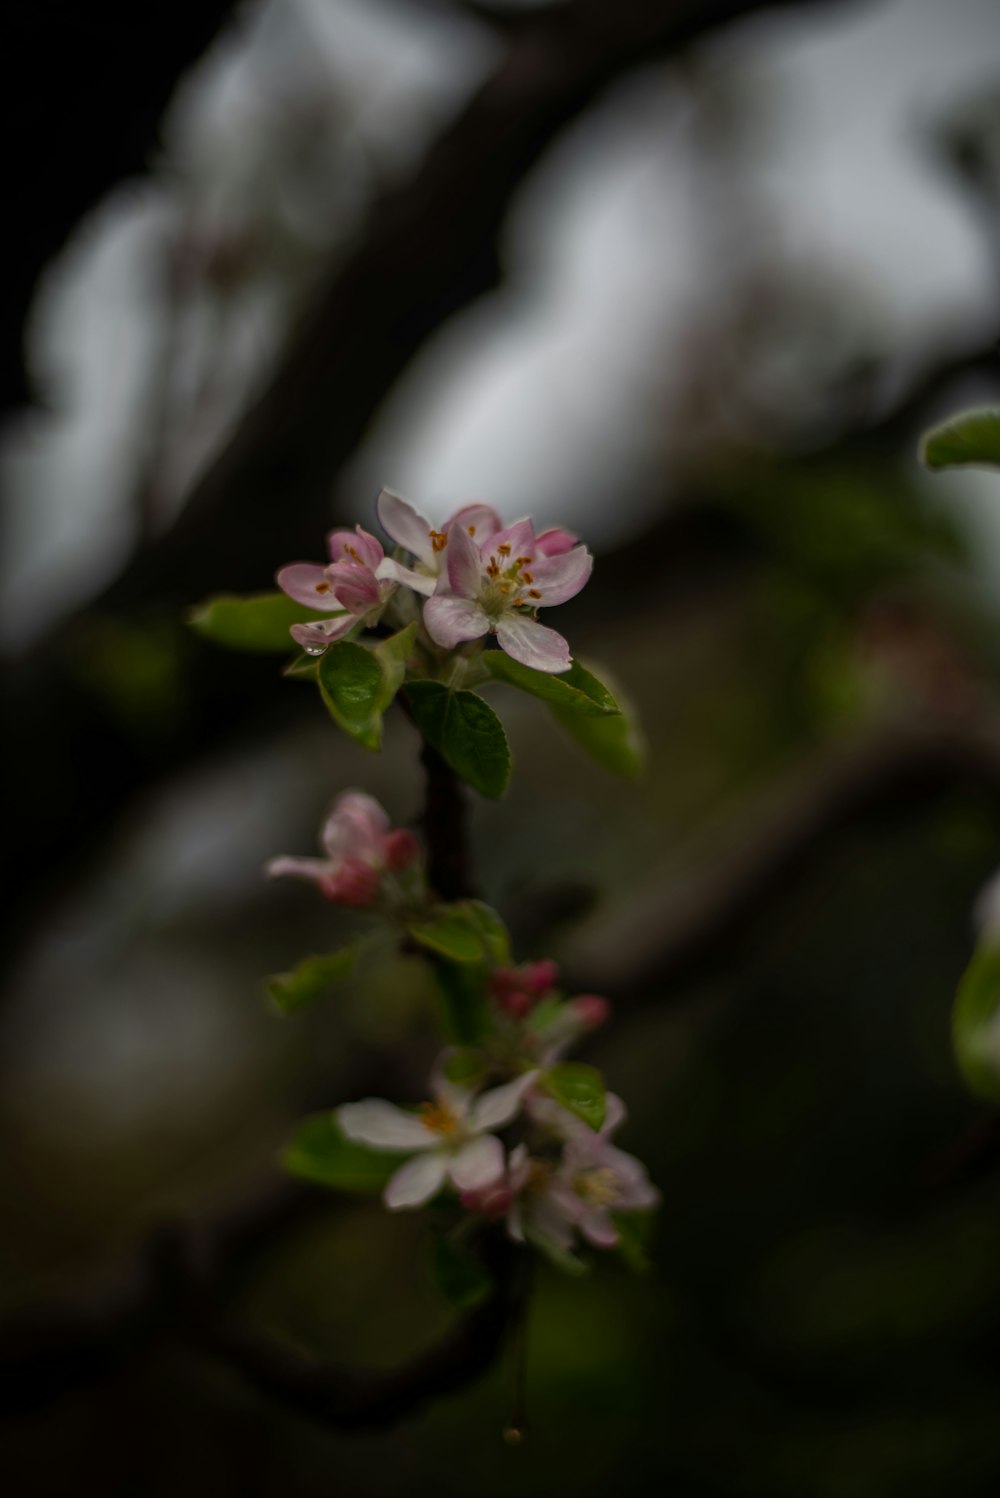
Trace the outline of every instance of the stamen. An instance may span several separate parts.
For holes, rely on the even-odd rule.
[[[530,565],[534,559],[530,556],[520,556],[515,559],[516,565],[521,566]]]
[[[533,588],[528,590],[528,597],[536,599],[541,599],[542,595],[539,590]]]
[[[534,582],[533,574],[525,570],[522,574],[522,579],[524,583],[531,584]]]
[[[474,537],[476,533],[476,527],[473,523],[467,527],[468,533],[470,537]]]
[[[454,1113],[443,1103],[426,1102],[420,1106],[419,1112],[422,1121],[428,1129],[446,1136],[453,1134],[457,1131],[459,1122]]]
[[[331,586],[328,581],[324,581],[315,585],[315,591],[322,594],[330,591]]]
[[[432,543],[432,547],[435,553],[442,551],[447,544],[447,537],[444,533],[432,529],[428,533]]]
[[[496,548],[500,555],[506,557],[510,555],[512,549],[509,543],[502,543]]]

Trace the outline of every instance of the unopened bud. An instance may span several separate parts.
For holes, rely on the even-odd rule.
[[[495,1220],[505,1216],[514,1199],[514,1193],[510,1186],[501,1181],[477,1190],[465,1190],[460,1193],[460,1200],[463,1207],[489,1220]]]
[[[498,1003],[503,1010],[514,1018],[521,1019],[527,1016],[535,1005],[535,998],[521,990],[514,989],[498,996]]]
[[[547,993],[556,987],[559,977],[559,966],[553,959],[547,958],[526,964],[522,969],[522,982],[526,990],[537,997]]]
[[[570,1007],[578,1021],[586,1030],[595,1030],[607,1022],[611,1013],[611,1005],[606,998],[596,995],[581,995],[570,1001]]]
[[[421,860],[422,854],[421,846],[412,832],[405,828],[397,828],[388,833],[383,844],[386,867],[390,872],[397,873],[402,872]]]
[[[379,895],[380,879],[378,872],[369,865],[357,859],[345,859],[337,869],[335,873],[321,882],[321,888],[326,897],[334,903],[353,908],[364,909],[374,904]]]

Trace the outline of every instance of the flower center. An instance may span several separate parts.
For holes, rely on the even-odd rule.
[[[420,1111],[421,1120],[428,1129],[445,1137],[451,1137],[460,1131],[460,1121],[455,1113],[443,1102],[437,1102],[427,1102],[421,1105]]]
[[[486,562],[484,579],[479,601],[487,616],[495,620],[511,609],[521,606],[534,608],[542,596],[539,590],[531,586],[535,577],[529,569],[534,559],[527,555],[511,558],[511,545],[502,542]]]
[[[589,1204],[596,1207],[607,1207],[616,1202],[620,1195],[614,1171],[608,1166],[583,1170],[574,1179],[573,1185],[576,1194]]]

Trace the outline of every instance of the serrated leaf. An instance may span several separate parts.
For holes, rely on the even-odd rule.
[[[596,1131],[603,1125],[606,1114],[606,1095],[603,1077],[595,1067],[579,1062],[562,1062],[551,1068],[545,1075],[545,1085],[553,1097],[564,1107]]]
[[[402,1153],[377,1151],[347,1139],[342,1133],[333,1113],[326,1112],[306,1118],[298,1127],[282,1158],[285,1169],[295,1176],[343,1191],[361,1195],[376,1194],[382,1191],[390,1177],[407,1156]]]
[[[979,466],[1000,467],[1000,410],[985,409],[966,412],[933,429],[924,435],[921,446],[921,455],[925,465],[934,470],[955,466]]]
[[[355,943],[330,954],[309,956],[303,959],[289,972],[274,975],[266,980],[268,995],[285,1015],[294,1014],[323,996],[352,973],[359,954],[359,945]]]
[[[443,1296],[456,1308],[469,1309],[487,1298],[495,1289],[495,1280],[479,1257],[465,1244],[450,1236],[435,1234],[431,1241],[431,1270],[434,1281]]]
[[[385,679],[381,664],[374,652],[355,642],[341,641],[329,647],[319,661],[318,679],[323,700],[335,722],[364,747],[377,751],[381,744],[382,732],[381,704],[385,691]]]
[[[968,1085],[976,1094],[995,1102],[1000,1101],[1000,975],[1000,948],[985,944],[976,951],[960,983],[953,1008],[952,1025],[953,1045],[957,1063]]]
[[[621,709],[613,696],[600,680],[575,660],[568,671],[555,675],[534,670],[514,660],[500,649],[484,652],[481,660],[495,680],[504,682],[571,713],[592,717],[620,714]]]
[[[644,769],[646,746],[633,705],[620,689],[616,689],[616,700],[619,707],[619,714],[600,717],[590,717],[566,709],[554,703],[549,704],[554,716],[584,752],[601,767],[624,778],[636,779]]]
[[[508,960],[509,938],[505,927],[496,912],[482,902],[469,900],[437,907],[429,919],[408,923],[407,929],[412,938],[429,950],[458,963],[479,963],[488,961],[493,966]]]
[[[415,621],[376,645],[374,652],[381,666],[383,675],[383,688],[378,709],[384,714],[404,682],[407,663],[413,651],[419,624]]]
[[[332,618],[338,615],[312,610],[280,592],[249,595],[217,595],[188,612],[187,622],[197,632],[214,643],[236,650],[263,653],[287,653],[299,648],[288,632],[292,624]]]
[[[420,680],[407,684],[406,693],[415,724],[426,740],[436,749],[455,772],[483,795],[494,799],[503,794],[509,779],[511,763],[505,732],[498,717],[484,700],[475,693],[463,690],[453,691],[439,682]]]

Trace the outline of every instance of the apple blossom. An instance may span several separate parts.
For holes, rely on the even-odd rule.
[[[323,859],[280,856],[268,862],[267,871],[272,877],[289,876],[302,878],[316,883],[324,895],[334,903],[357,908],[369,908],[379,898],[385,873],[398,873],[414,866],[421,858],[420,845],[407,829],[392,829],[387,813],[375,799],[360,791],[349,791],[338,797],[322,829],[321,841],[327,856]]]
[[[327,536],[330,564],[291,563],[281,568],[276,576],[277,586],[296,601],[321,611],[338,611],[337,616],[326,620],[291,625],[290,634],[310,654],[321,654],[329,644],[343,637],[358,623],[374,624],[399,584],[380,575],[378,570],[385,559],[382,545],[359,525],[353,531],[335,530]]]
[[[424,624],[435,643],[446,649],[494,633],[502,649],[523,665],[551,674],[568,670],[573,661],[564,637],[536,621],[536,609],[565,602],[582,590],[592,571],[592,557],[584,545],[550,556],[539,548],[531,520],[523,520],[479,542],[464,526],[452,526],[447,549],[448,592],[440,587],[424,606]]]
[[[399,1167],[386,1186],[383,1199],[390,1210],[417,1207],[432,1199],[448,1180],[460,1192],[485,1190],[501,1178],[504,1172],[504,1147],[493,1131],[510,1123],[519,1113],[525,1096],[538,1077],[534,1070],[478,1095],[440,1079],[433,1101],[424,1104],[418,1112],[409,1112],[381,1099],[368,1099],[339,1107],[335,1115],[346,1138],[377,1150],[412,1153],[412,1158]]]

